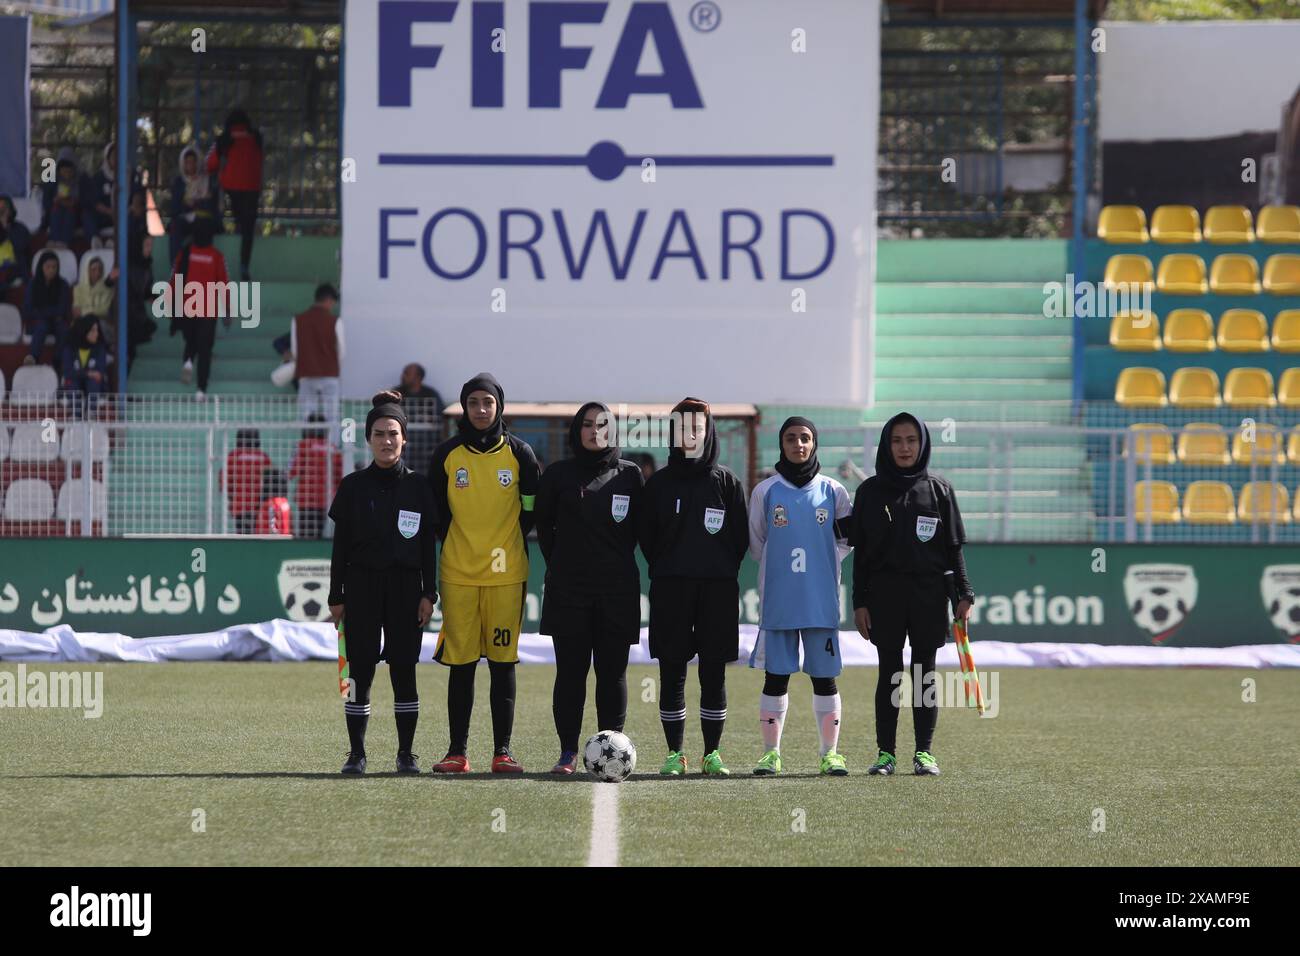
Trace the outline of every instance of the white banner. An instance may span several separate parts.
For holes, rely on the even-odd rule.
[[[342,376],[345,394],[362,395],[396,381],[402,364],[420,360],[443,395],[483,368],[498,374],[509,399],[667,401],[692,393],[711,401],[857,403],[870,401],[870,324],[874,253],[880,9],[878,0],[632,0],[381,2],[346,5],[342,313],[353,330]]]

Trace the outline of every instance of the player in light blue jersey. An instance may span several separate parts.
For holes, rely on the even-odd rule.
[[[754,770],[756,776],[781,773],[780,741],[788,702],[789,676],[801,669],[813,679],[813,705],[821,740],[821,774],[840,776],[848,774],[844,759],[837,750],[842,705],[835,680],[842,668],[839,645],[840,597],[840,563],[849,552],[847,531],[852,505],[846,489],[835,479],[819,474],[816,427],[808,418],[788,418],[779,431],[781,452],[775,475],[759,483],[752,492],[749,509],[750,551],[759,562],[760,630],[749,664],[766,670],[759,710],[765,753]]]

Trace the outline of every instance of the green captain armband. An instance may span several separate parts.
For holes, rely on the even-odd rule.
[[[522,505],[522,510],[530,512],[534,510],[535,495],[521,495],[520,497]]]

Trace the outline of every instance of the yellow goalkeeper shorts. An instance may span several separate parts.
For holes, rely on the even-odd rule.
[[[434,656],[435,661],[448,665],[469,664],[484,656],[490,661],[513,663],[518,662],[518,643],[523,617],[526,583],[495,586],[476,586],[445,583],[439,589],[443,618]]]

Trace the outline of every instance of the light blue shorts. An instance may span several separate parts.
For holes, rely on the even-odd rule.
[[[841,674],[842,666],[837,628],[810,628],[799,630],[774,630],[760,629],[748,666],[763,669],[769,673],[787,675],[802,671],[812,677],[833,678]],[[801,642],[803,652],[801,667],[800,650]]]

